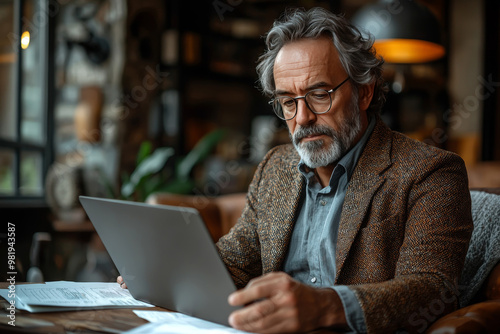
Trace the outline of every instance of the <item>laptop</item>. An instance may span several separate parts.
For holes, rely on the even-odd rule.
[[[119,272],[123,277],[132,296],[137,299],[172,310],[221,324],[228,325],[229,314],[238,308],[228,305],[227,298],[236,288],[231,277],[219,255],[208,231],[197,209],[163,205],[151,205],[143,203],[80,196],[80,201]]]

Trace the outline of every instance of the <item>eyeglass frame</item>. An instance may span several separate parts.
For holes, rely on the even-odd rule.
[[[303,96],[291,97],[286,95],[274,98],[267,103],[271,105],[276,116],[281,119],[287,121],[293,119],[297,115],[298,105],[298,100],[303,99],[308,109],[315,114],[318,115],[324,114],[330,111],[333,103],[333,100],[330,93],[334,93],[337,90],[346,82],[350,79],[349,75],[348,77],[335,87],[329,90],[319,88],[311,90]],[[306,99],[308,94],[317,90],[322,90],[328,93],[330,100],[330,106],[326,111],[322,112],[317,112],[312,109]],[[278,115],[274,107],[275,100],[286,97],[287,97],[293,100],[295,104],[295,114],[290,118],[285,118]]]

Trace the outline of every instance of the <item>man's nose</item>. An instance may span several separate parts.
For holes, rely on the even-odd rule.
[[[297,113],[295,117],[296,119],[296,123],[300,125],[306,125],[314,123],[316,121],[317,115],[310,110],[307,105],[304,99],[298,99],[297,102]]]

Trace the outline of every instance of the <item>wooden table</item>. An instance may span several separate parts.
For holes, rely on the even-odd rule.
[[[6,307],[10,305],[0,297],[0,333],[107,333],[120,333],[137,327],[147,323],[147,321],[137,316],[133,311],[139,309],[145,310],[168,311],[166,309],[158,307],[151,308],[111,309],[73,311],[60,312],[30,313],[26,311],[16,309],[15,314],[15,328],[7,323],[11,320],[7,316]],[[8,283],[1,282],[0,289],[4,289],[8,287]]]
[[[76,333],[80,334],[84,333],[88,334],[105,333],[120,333],[137,327],[147,323],[147,321],[137,316],[132,310],[140,310],[169,311],[160,307],[148,308],[118,309],[106,309],[58,312],[36,313],[31,313],[16,309],[15,318],[15,327],[8,324],[9,319],[5,310],[9,303],[0,297],[0,333],[4,334],[33,333]],[[335,334],[335,332],[326,330],[319,330],[308,334]],[[8,288],[8,283],[0,282],[0,289]]]
[[[7,324],[2,324],[0,328],[1,333],[39,333],[121,333],[149,322],[139,317],[133,313],[132,309],[107,309],[103,310],[72,311],[64,312],[37,313],[33,314],[24,311],[16,310],[16,330],[11,326]],[[147,310],[158,310],[167,311],[164,309],[156,307],[154,308],[147,308]],[[8,319],[5,315],[0,315],[4,317]],[[17,330],[22,328],[22,331]],[[45,321],[49,323],[42,323]],[[28,327],[22,327],[23,325]]]

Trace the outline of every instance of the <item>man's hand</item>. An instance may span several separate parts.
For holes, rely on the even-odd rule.
[[[121,288],[122,288],[126,289],[127,287],[127,285],[126,285],[122,276],[118,276],[117,279],[117,283],[119,283]]]
[[[230,295],[228,301],[233,306],[248,305],[240,310],[234,311],[229,318],[229,323],[235,328],[246,331],[264,333],[284,333],[308,331],[323,327],[348,328],[342,303],[337,293],[332,289],[317,289],[293,280],[290,276],[282,272],[277,272],[264,275],[250,281],[245,288]]]

